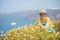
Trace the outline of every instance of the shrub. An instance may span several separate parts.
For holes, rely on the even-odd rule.
[[[29,26],[25,26],[21,28],[20,27],[12,29],[4,35],[3,39],[6,40],[60,40],[60,33],[59,32],[55,33],[53,33],[38,26],[34,24],[33,24]]]

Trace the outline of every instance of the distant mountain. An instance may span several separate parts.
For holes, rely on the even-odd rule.
[[[22,20],[20,19],[25,19],[31,21],[36,21],[37,20],[39,16],[40,10],[27,10],[29,11],[24,11],[18,12],[7,14],[8,13],[4,14],[1,14],[0,17],[1,20],[0,21],[4,19],[6,16],[6,19],[11,19],[12,21],[12,18],[14,22],[14,20],[19,21],[19,19]],[[47,13],[47,17],[48,16],[52,18],[57,18],[60,13],[60,9],[55,9],[49,8],[51,9],[46,9]],[[59,18],[60,18],[60,17],[59,16]]]
[[[58,16],[56,15],[60,14],[60,9],[46,9],[46,10],[48,14],[48,15],[53,16]]]
[[[53,21],[56,17],[57,19],[57,17],[60,13],[60,9],[46,9],[47,13],[47,17],[48,15]],[[26,17],[30,20],[34,20],[33,21],[38,19],[40,11],[41,10],[36,10],[34,11],[32,12],[34,13],[29,13],[31,14]],[[58,18],[60,18],[59,16]]]
[[[37,20],[37,19],[39,16],[40,10],[27,10],[29,11],[24,11],[18,12],[7,14],[2,14],[1,13],[0,18],[7,17],[15,19],[13,18],[17,19],[15,18],[21,18],[26,19],[32,21],[33,20]],[[47,13],[47,17],[48,16],[52,18],[54,17],[55,19],[60,13],[60,9],[56,9],[50,8],[51,9],[46,9]]]

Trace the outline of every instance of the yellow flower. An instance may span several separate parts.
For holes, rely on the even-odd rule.
[[[59,39],[60,32],[55,33],[47,32],[48,30],[45,31],[45,29],[39,27],[39,26],[32,24],[34,25],[30,24],[30,26],[26,26],[19,28],[21,27],[11,29],[11,30],[6,33],[4,39],[4,40],[8,39],[6,40],[16,40],[14,39],[21,40],[39,40],[42,39],[40,40],[48,39],[46,40],[54,39]],[[56,37],[55,38],[55,36],[56,36]],[[57,38],[57,37],[58,37],[59,38]]]

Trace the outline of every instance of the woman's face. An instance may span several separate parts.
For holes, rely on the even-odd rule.
[[[44,22],[46,19],[46,15],[40,15],[40,17]]]

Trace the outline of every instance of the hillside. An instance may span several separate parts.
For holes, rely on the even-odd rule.
[[[34,24],[32,26],[32,24],[29,26],[24,26],[23,28],[17,27],[19,28],[14,28],[9,31],[5,34],[4,35],[2,38],[4,40],[60,40],[60,32],[55,33],[57,32],[53,33],[49,30],[49,31],[38,26]]]

